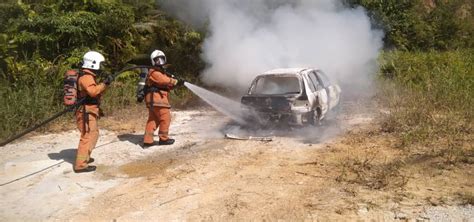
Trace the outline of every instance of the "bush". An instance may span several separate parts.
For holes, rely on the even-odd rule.
[[[441,50],[449,50],[474,47],[474,21],[472,11],[474,7],[473,1],[465,0],[438,1],[430,0],[389,1],[363,0],[346,0],[348,4],[354,7],[360,5],[366,8],[373,19],[374,25],[384,30],[386,34],[384,41],[387,48],[396,48],[400,50],[428,50],[432,49]]]
[[[472,142],[470,138],[472,133],[474,99],[474,75],[473,71],[474,57],[474,50],[459,50],[461,51],[438,52],[418,52],[414,53],[397,51],[384,54],[380,78],[382,86],[379,95],[381,102],[390,110],[383,123],[383,131],[398,133],[403,139],[401,146],[405,147],[414,143],[433,144],[444,144],[448,147],[453,144],[459,148]]]
[[[55,64],[41,60],[34,60],[27,62],[16,62],[10,66],[15,70],[6,78],[0,78],[0,102],[2,105],[0,109],[0,115],[4,117],[0,121],[0,138],[4,138],[27,127],[40,120],[44,119],[53,113],[59,111],[62,107],[61,101],[62,91],[62,81],[58,81],[63,72],[67,67],[60,64]]]
[[[0,121],[0,140],[29,127],[63,109],[62,100],[63,73],[68,69],[76,68],[84,53],[90,50],[100,51],[106,57],[105,72],[110,73],[121,69],[139,55],[145,55],[145,64],[150,64],[149,53],[156,48],[163,49],[168,55],[168,59],[172,64],[171,70],[178,73],[182,78],[196,79],[204,64],[199,58],[202,35],[173,19],[165,16],[163,12],[158,10],[154,1],[108,1],[41,0],[37,1],[8,1],[0,4],[0,101],[0,115],[5,116]],[[133,71],[121,76],[107,92],[104,97],[103,107],[109,114],[116,110],[127,107],[135,101],[135,93],[138,74]],[[188,94],[181,91],[173,96],[189,98]]]

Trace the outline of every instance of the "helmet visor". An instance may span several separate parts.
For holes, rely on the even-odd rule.
[[[166,62],[166,60],[164,56],[159,56],[154,59],[155,63],[155,65],[164,65]]]

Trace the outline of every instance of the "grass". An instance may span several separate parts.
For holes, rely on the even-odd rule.
[[[391,161],[387,161],[383,163],[376,163],[374,160],[375,156],[358,156],[354,157],[349,157],[343,160],[341,166],[340,164],[341,171],[340,175],[335,180],[341,182],[341,181],[363,185],[368,188],[377,190],[387,188],[393,188],[404,187],[408,181],[408,177],[401,172],[401,169],[403,162],[399,160]]]
[[[462,204],[467,205],[474,205],[474,194],[471,190],[471,192],[467,191],[467,192],[458,193],[458,196],[459,194],[461,201],[462,199]]]
[[[381,104],[389,109],[390,113],[386,115],[382,126],[384,131],[397,133],[402,138],[400,146],[405,147],[417,142],[426,143],[437,143],[441,140],[452,139],[452,141],[443,141],[450,144],[453,140],[464,141],[466,135],[472,134],[474,98],[474,50],[446,52],[428,52],[422,53],[394,52],[385,54],[380,76],[380,89],[378,97]]]
[[[421,183],[443,175],[462,180],[473,166],[474,160],[473,114],[474,100],[474,50],[463,50],[461,51],[435,52],[385,52],[381,58],[381,68],[378,80],[379,88],[376,96],[379,106],[386,110],[378,120],[377,126],[369,130],[353,135],[351,141],[346,142],[351,148],[346,151],[347,155],[339,161],[336,166],[340,173],[336,180],[342,182],[359,185],[371,190],[407,188],[411,184]],[[466,203],[472,203],[472,194],[464,193],[457,198]],[[383,140],[388,140],[383,144],[376,144]],[[357,151],[352,150],[352,147],[359,147]]]
[[[23,130],[52,115],[60,110],[61,106],[54,100],[58,99],[56,92],[45,86],[38,86],[34,88],[29,88],[23,87],[18,89],[12,90],[4,88],[0,96],[2,107],[0,110],[0,115],[3,117],[0,121],[0,136],[1,140],[5,139],[15,133]]]
[[[381,131],[396,135],[398,139],[397,147],[406,151],[407,155],[420,153],[435,157],[441,157],[443,164],[471,163],[474,155],[472,144],[474,144],[473,130],[474,84],[474,50],[464,50],[466,51],[413,53],[401,52],[396,52],[385,55],[385,62],[382,67],[381,80],[381,89],[378,96],[380,103],[390,111],[383,117]]]

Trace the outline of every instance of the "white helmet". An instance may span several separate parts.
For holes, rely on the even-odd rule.
[[[90,51],[86,53],[85,53],[83,57],[83,63],[82,68],[86,68],[95,70],[99,70],[100,68],[100,63],[104,61],[105,61],[105,59],[103,55],[98,52],[94,51]]]
[[[152,65],[165,65],[166,63],[166,57],[164,53],[162,51],[158,50],[154,50],[151,54],[150,58],[151,60]]]

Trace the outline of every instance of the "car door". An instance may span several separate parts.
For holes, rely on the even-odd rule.
[[[310,71],[307,75],[309,82],[313,87],[314,91],[313,92],[314,96],[317,100],[317,105],[311,107],[315,108],[318,104],[321,110],[321,115],[324,116],[327,112],[329,108],[329,100],[328,95],[324,87],[320,84],[316,75],[315,71]]]
[[[321,70],[317,70],[316,73],[319,83],[323,86],[326,91],[328,95],[329,110],[330,109],[331,109],[338,105],[339,101],[339,94],[340,89],[337,88],[336,85],[330,83],[329,79]]]
[[[303,73],[302,76],[304,78],[302,78],[304,85],[304,90],[306,95],[308,99],[309,105],[312,109],[313,108],[318,105],[317,98],[316,90],[314,86],[307,75],[307,73]]]

